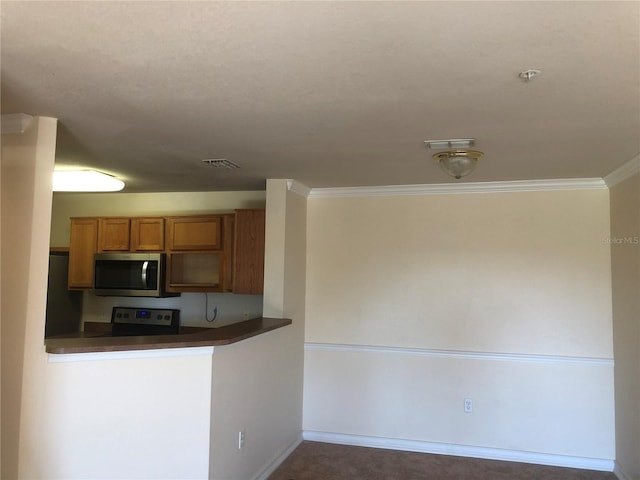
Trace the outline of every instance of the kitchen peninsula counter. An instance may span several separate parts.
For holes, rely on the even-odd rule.
[[[45,339],[46,352],[52,354],[67,354],[161,349],[216,346],[220,346],[232,344],[292,324],[290,319],[267,318],[261,317],[215,328],[204,328],[175,335],[121,336],[94,336],[81,333],[74,336],[57,337]]]

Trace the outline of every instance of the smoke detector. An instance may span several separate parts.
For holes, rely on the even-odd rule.
[[[533,69],[529,69],[519,73],[519,77],[525,81],[526,82],[527,82],[531,81],[534,77],[540,75],[542,72],[539,70]]]

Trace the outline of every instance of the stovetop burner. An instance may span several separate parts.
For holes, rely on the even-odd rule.
[[[111,319],[112,329],[112,335],[117,336],[152,335],[158,335],[179,334],[180,310],[171,309],[135,308],[133,307],[113,307]]]

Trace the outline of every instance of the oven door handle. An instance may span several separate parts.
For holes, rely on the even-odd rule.
[[[148,287],[147,282],[147,273],[149,261],[144,261],[142,266],[141,273],[141,280],[142,284],[146,287]]]

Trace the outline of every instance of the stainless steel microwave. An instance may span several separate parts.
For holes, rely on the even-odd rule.
[[[94,294],[102,296],[167,297],[181,295],[178,293],[167,293],[164,288],[165,282],[165,271],[166,255],[161,253],[100,253],[94,255]]]

